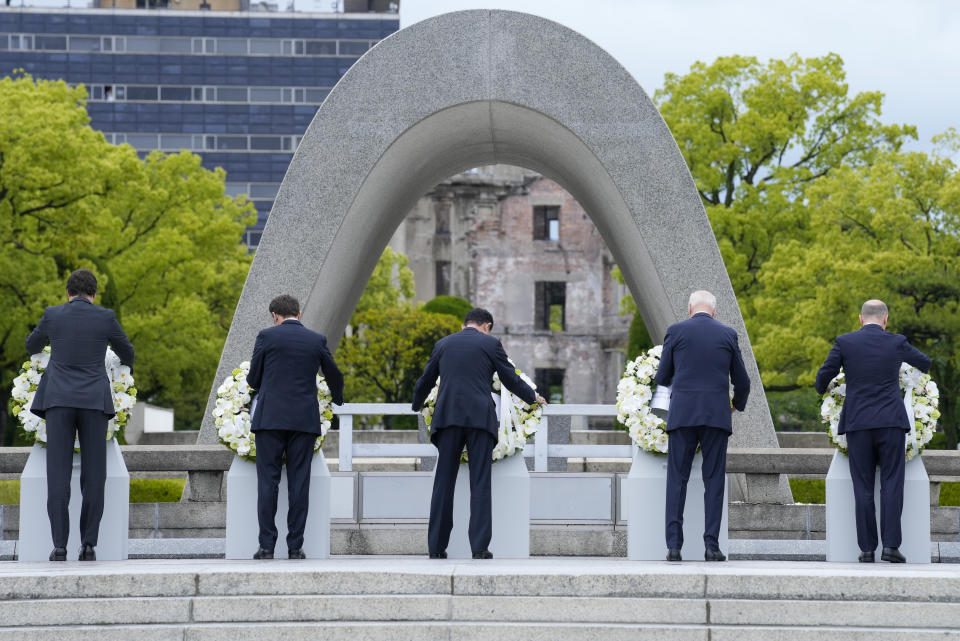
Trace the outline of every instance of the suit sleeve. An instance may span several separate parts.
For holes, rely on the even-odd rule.
[[[321,336],[320,352],[321,368],[324,377],[330,389],[333,403],[339,405],[343,405],[344,378],[327,346],[327,341],[325,337]]]
[[[501,342],[497,339],[494,348],[494,365],[502,383],[511,392],[523,400],[526,404],[533,404],[536,400],[536,394],[535,390],[522,380],[509,360]]]
[[[815,390],[821,395],[825,393],[829,384],[837,375],[842,367],[843,358],[838,344],[836,340],[825,361],[817,373],[815,383]]]
[[[925,373],[929,372],[929,370],[932,364],[932,360],[925,354],[913,346],[904,338],[900,346],[901,360],[919,369]]]
[[[133,369],[134,361],[134,349],[129,339],[116,318],[115,314],[111,309],[110,314],[111,330],[109,340],[111,347],[120,359],[121,363]]]
[[[730,376],[734,389],[732,404],[735,409],[742,412],[745,409],[750,390],[750,380],[744,364],[741,351],[739,347],[737,334],[733,331],[732,342],[733,356],[731,360],[730,371]]]
[[[659,366],[654,379],[657,385],[670,386],[674,375],[673,353],[674,339],[670,329],[668,329],[664,339]]]
[[[414,389],[414,394],[411,406],[412,410],[417,412],[422,408],[423,404],[433,388],[439,376],[439,370],[440,350],[438,341],[434,348],[422,375],[418,380]]]
[[[27,352],[31,356],[42,351],[49,341],[48,330],[47,312],[45,311],[38,324],[26,339],[25,344]]]
[[[256,339],[252,359],[251,357],[250,368],[247,377],[247,382],[249,386],[255,390],[258,390],[262,382],[264,359],[264,342],[263,332],[260,332]]]

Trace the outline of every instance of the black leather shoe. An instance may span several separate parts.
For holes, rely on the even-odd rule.
[[[288,552],[288,559],[299,560],[303,560],[307,558],[301,547],[296,549],[290,549]]]
[[[493,557],[492,553],[488,550],[485,550],[477,552],[473,552],[472,557],[474,559],[492,559]]]
[[[94,546],[85,544],[81,548],[79,554],[78,561],[96,561],[96,555]]]
[[[718,549],[706,549],[704,555],[705,561],[712,562],[721,562],[726,561],[726,556]]]
[[[899,549],[894,547],[885,547],[882,549],[881,560],[893,563],[905,563],[906,559]]]
[[[274,552],[271,550],[267,550],[261,547],[257,551],[254,555],[252,559],[259,560],[266,560],[274,558]]]
[[[429,553],[429,558],[432,559],[445,559],[447,558],[447,554],[444,550],[443,552],[433,553]]]
[[[668,552],[666,558],[667,561],[672,562],[678,562],[682,561],[681,550],[677,548],[668,548]]]
[[[50,553],[49,560],[52,561],[66,561],[67,553],[66,548],[62,547],[57,547]]]
[[[875,555],[873,551],[868,552],[861,552],[857,560],[861,563],[875,563]]]

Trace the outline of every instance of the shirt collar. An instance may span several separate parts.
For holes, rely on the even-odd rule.
[[[282,325],[291,324],[302,325],[302,322],[294,318],[290,318],[285,320],[281,323]]]

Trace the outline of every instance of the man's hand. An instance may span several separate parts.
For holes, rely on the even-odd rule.
[[[536,394],[536,402],[542,405],[546,405],[548,404],[546,400],[540,394]]]

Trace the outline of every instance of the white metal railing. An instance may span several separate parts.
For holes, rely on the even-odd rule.
[[[635,447],[628,445],[549,444],[549,416],[562,416],[613,417],[617,415],[616,405],[593,404],[556,404],[544,406],[543,415],[532,444],[528,443],[524,449],[524,456],[533,457],[535,472],[544,472],[548,471],[548,461],[550,457],[568,458],[572,457],[593,458],[632,458]],[[438,450],[431,444],[362,444],[353,442],[353,417],[360,415],[417,415],[410,408],[409,404],[397,403],[348,403],[341,406],[333,405],[333,412],[339,416],[339,450],[338,455],[340,471],[353,471],[353,458],[374,457],[435,457]]]

